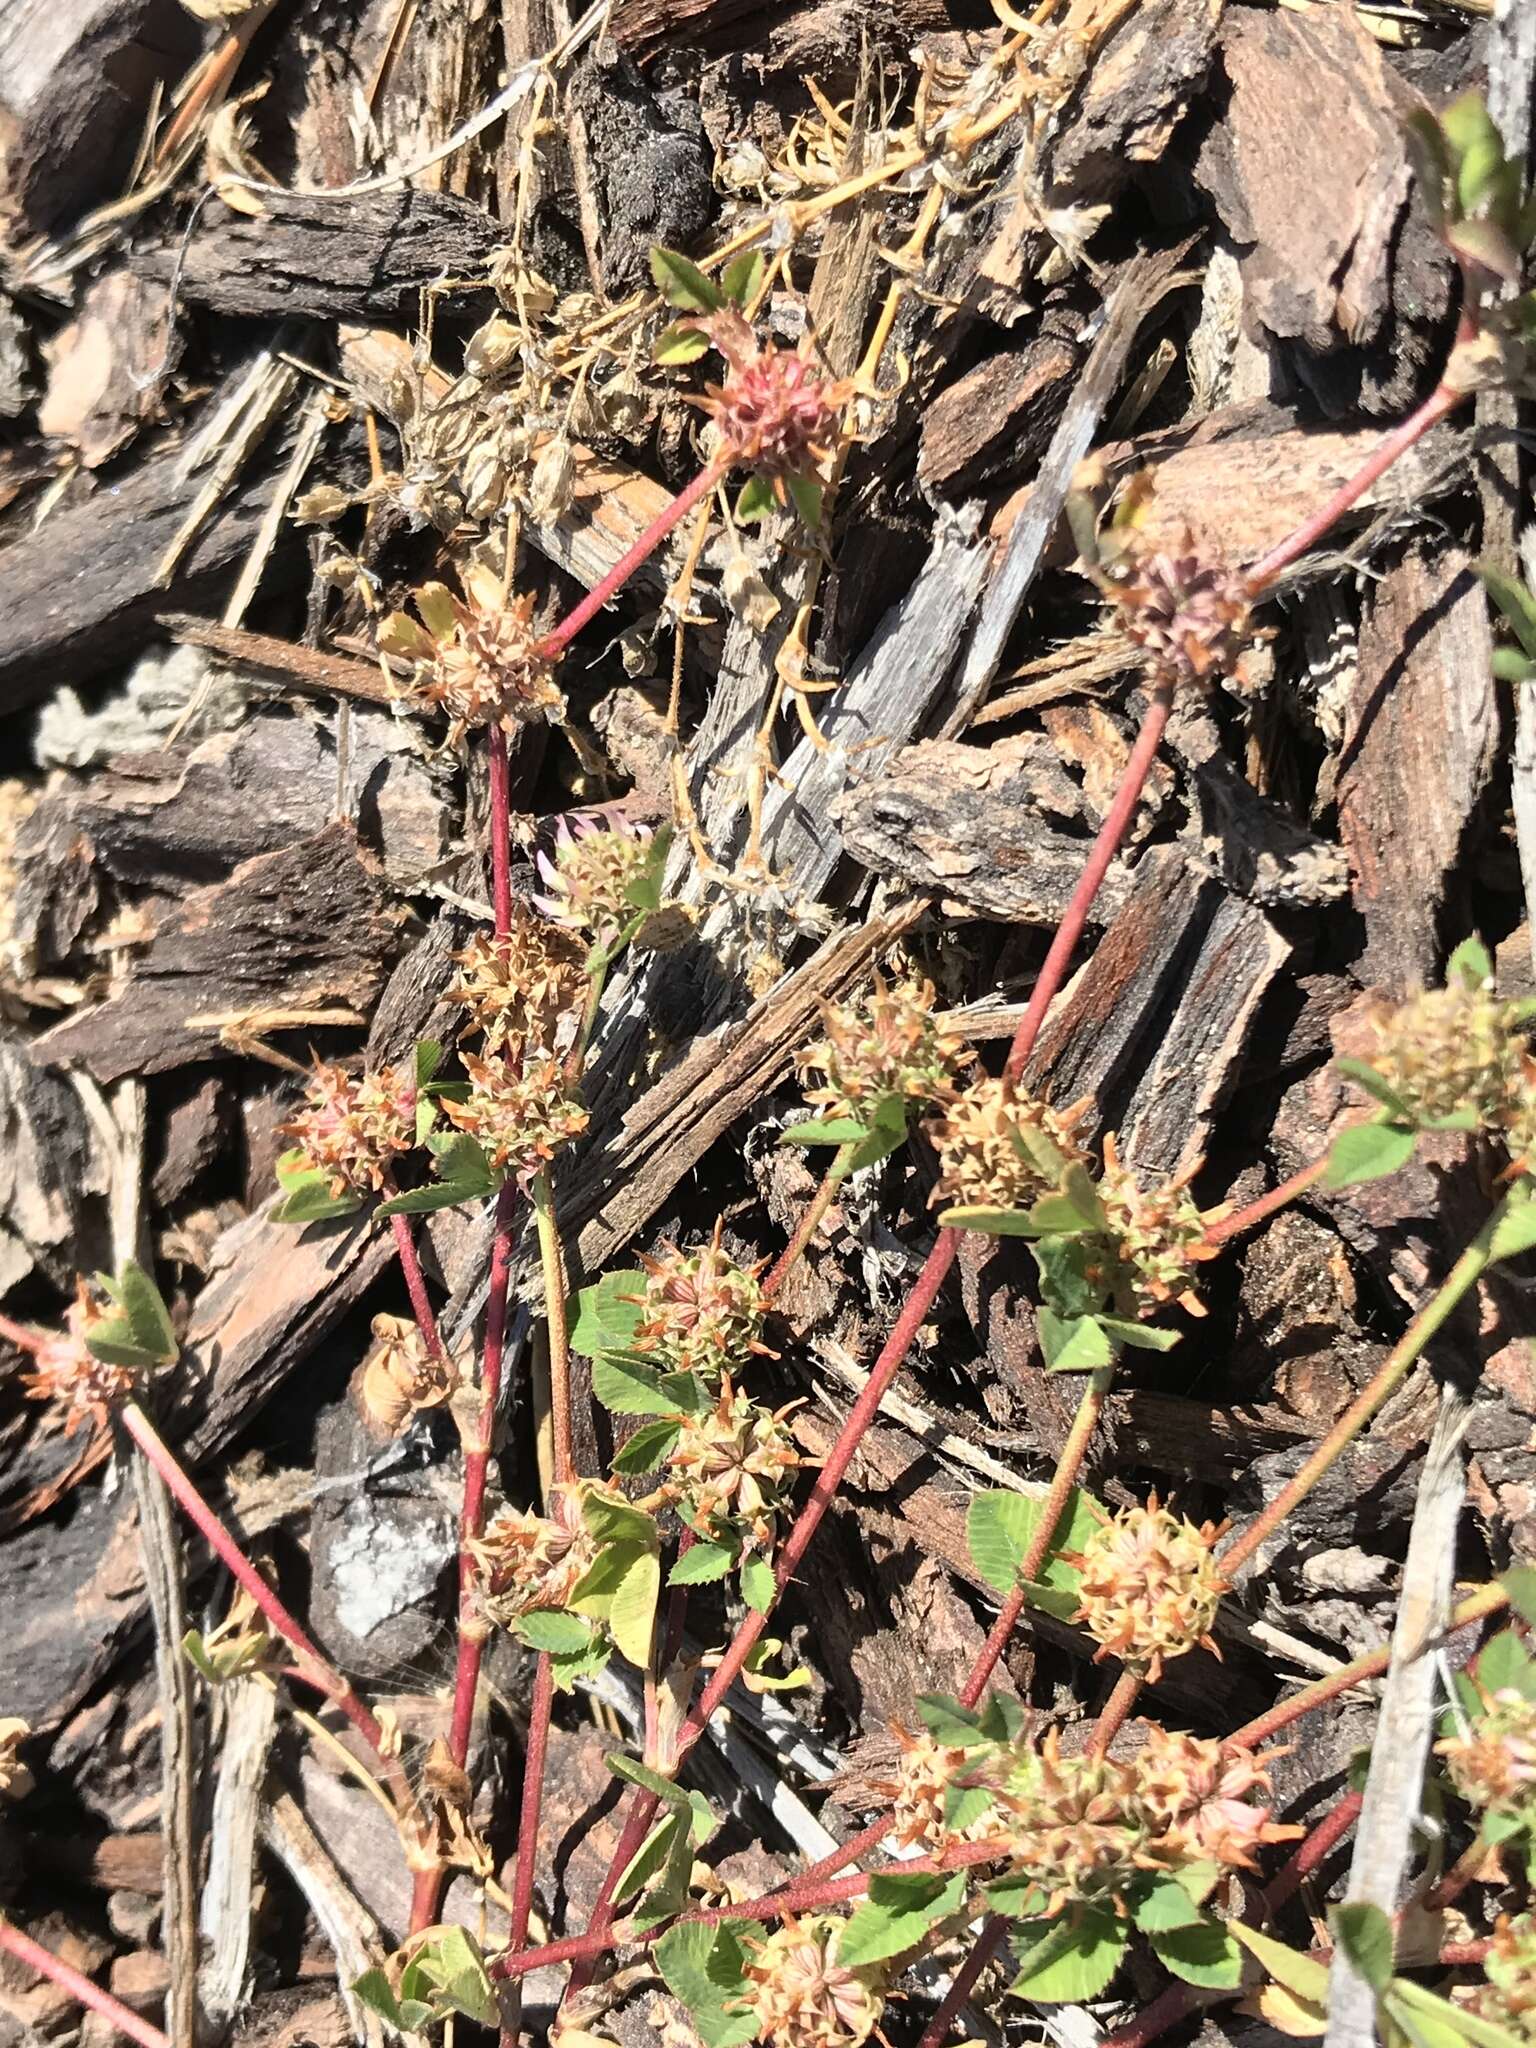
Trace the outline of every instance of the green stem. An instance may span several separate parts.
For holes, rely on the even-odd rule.
[[[556,1484],[569,1484],[575,1479],[570,1384],[570,1356],[565,1262],[548,1169],[536,1175],[531,1188],[543,1276],[548,1342],[554,1473]]]
[[[1230,1578],[1246,1563],[1336,1463],[1353,1439],[1371,1420],[1492,1263],[1493,1236],[1511,1204],[1513,1189],[1499,1204],[1430,1301],[1421,1310],[1379,1371],[1327,1434],[1313,1454],[1263,1512],[1223,1550],[1220,1560],[1224,1573]]]

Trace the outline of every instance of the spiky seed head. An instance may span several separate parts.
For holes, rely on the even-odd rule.
[[[878,1970],[852,1968],[837,1961],[842,1921],[830,1915],[797,1919],[786,1915],[780,1926],[754,1948],[745,1971],[759,2038],[777,2048],[861,2048],[880,2020],[885,2002]]]
[[[365,1360],[358,1385],[358,1400],[366,1416],[392,1436],[404,1428],[412,1415],[447,1403],[457,1386],[457,1376],[444,1356],[431,1350],[414,1320],[380,1313],[372,1321],[373,1343]]]
[[[1483,1711],[1469,1721],[1465,1732],[1437,1744],[1437,1752],[1444,1758],[1453,1783],[1460,1796],[1479,1812],[1519,1821],[1536,1830],[1536,1703],[1511,1687],[1481,1693]]]
[[[1213,677],[1235,677],[1252,636],[1248,626],[1252,595],[1243,574],[1201,557],[1187,540],[1183,550],[1169,551],[1131,547],[1121,561],[1109,569],[1102,585],[1117,607],[1123,631],[1145,651],[1151,679],[1171,685],[1202,685]]]
[[[652,857],[654,831],[646,825],[614,815],[597,816],[588,814],[561,820],[557,828],[553,856],[540,852],[536,862],[546,890],[533,901],[549,920],[598,941],[612,941],[638,915],[628,896],[632,886],[643,876]]]
[[[443,1100],[443,1112],[455,1127],[477,1139],[493,1170],[526,1184],[587,1127],[589,1116],[559,1059],[536,1057],[524,1063],[494,1057],[488,1060],[466,1053],[462,1060],[470,1088],[463,1101]]]
[[[770,1355],[759,1339],[766,1311],[758,1276],[762,1266],[743,1267],[723,1252],[721,1226],[717,1223],[712,1240],[689,1254],[670,1246],[660,1257],[640,1256],[648,1278],[640,1301],[641,1313],[632,1342],[635,1349],[648,1355],[665,1371],[689,1371],[713,1379],[754,1352]]]
[[[668,1482],[663,1489],[689,1527],[708,1539],[732,1530],[741,1536],[747,1549],[766,1550],[772,1546],[787,1483],[803,1462],[781,1413],[771,1413],[733,1390],[727,1375],[713,1407],[681,1418],[677,1440],[667,1457]]]
[[[292,1139],[306,1166],[326,1175],[331,1195],[364,1194],[383,1189],[392,1161],[415,1146],[416,1091],[414,1081],[390,1067],[354,1076],[340,1065],[317,1060],[305,1090],[305,1104],[280,1131]]]
[[[1526,1089],[1525,1035],[1516,1005],[1498,1000],[1490,987],[1457,979],[1444,988],[1422,991],[1398,1005],[1381,1004],[1370,1020],[1374,1044],[1364,1057],[1417,1122],[1429,1123],[1460,1114],[1470,1114],[1477,1127],[1491,1130],[1517,1117]]]
[[[1088,1539],[1081,1553],[1064,1558],[1080,1572],[1079,1609],[1074,1618],[1100,1643],[1099,1659],[1111,1655],[1143,1670],[1149,1683],[1158,1682],[1164,1661],[1184,1654],[1198,1643],[1215,1651],[1209,1632],[1228,1584],[1215,1561],[1214,1545],[1223,1530],[1209,1523],[1199,1528],[1161,1507],[1153,1493],[1145,1506],[1134,1506],[1109,1517]]]
[[[897,1724],[894,1731],[900,1749],[895,1778],[875,1785],[874,1790],[891,1803],[891,1834],[903,1845],[937,1851],[954,1841],[975,1842],[1001,1833],[999,1816],[991,1809],[957,1831],[948,1818],[951,1790],[983,1787],[994,1791],[999,1777],[1001,1752],[986,1748],[966,1750],[943,1745],[925,1730],[914,1734]]]
[[[1121,1162],[1114,1133],[1104,1138],[1104,1169],[1097,1189],[1108,1219],[1107,1232],[1119,1255],[1126,1298],[1121,1305],[1127,1313],[1146,1316],[1173,1299],[1193,1315],[1205,1312],[1192,1287],[1194,1267],[1219,1255],[1219,1249],[1207,1241],[1205,1222],[1187,1187],[1195,1169],[1144,1189],[1131,1169]]]
[[[388,679],[391,698],[406,707],[441,711],[449,720],[448,744],[457,747],[469,730],[497,726],[507,733],[542,719],[557,723],[564,718],[565,700],[554,680],[554,664],[540,653],[543,635],[534,621],[533,596],[506,597],[496,574],[473,562],[462,570],[462,598],[440,583],[428,583],[414,593],[419,620],[400,610],[389,615],[378,626],[376,641],[383,653],[400,656],[411,665],[408,677]]]
[[[1083,1156],[1073,1128],[1086,1112],[1086,1102],[1059,1114],[1005,1078],[982,1075],[948,1099],[943,1119],[929,1128],[939,1159],[939,1176],[933,1198],[936,1203],[1026,1210],[1058,1185],[1067,1166]]]
[[[1176,1868],[1211,1859],[1228,1868],[1253,1869],[1256,1852],[1263,1844],[1296,1838],[1305,1831],[1301,1827],[1276,1822],[1262,1801],[1271,1788],[1266,1756],[1216,1741],[1152,1726],[1148,1728],[1141,1751],[1134,1761],[1136,1805],[1149,1830],[1148,1850],[1151,1867]]]
[[[548,1516],[529,1510],[503,1509],[470,1546],[480,1577],[481,1604],[491,1619],[504,1625],[527,1611],[564,1607],[597,1558],[597,1547],[583,1518],[581,1489],[557,1485],[550,1489]]]
[[[848,383],[827,378],[804,353],[759,344],[748,322],[732,308],[695,323],[704,328],[727,363],[727,374],[719,384],[708,385],[700,404],[715,423],[723,452],[732,464],[751,468],[778,486],[789,477],[809,478],[833,454],[842,437],[842,415],[852,391]]]
[[[452,956],[458,972],[445,993],[448,1000],[462,1005],[466,1013],[465,1033],[481,1032],[490,1046],[512,1056],[563,1053],[577,1028],[582,988],[582,952],[575,939],[514,901],[511,927],[506,933],[477,933],[462,951]]]
[[[27,1721],[14,1717],[0,1717],[0,1797],[18,1800],[25,1797],[32,1788],[33,1778],[31,1771],[19,1756],[19,1746],[32,1732]]]
[[[955,1067],[965,1053],[964,1041],[939,1029],[934,1013],[936,992],[928,980],[887,983],[876,973],[871,994],[847,1006],[821,1005],[824,1039],[799,1057],[800,1069],[823,1072],[826,1084],[807,1091],[807,1100],[837,1115],[859,1116],[891,1097],[920,1101],[943,1099],[950,1092]]]
[[[105,1424],[110,1414],[133,1394],[136,1376],[128,1367],[97,1358],[88,1348],[90,1334],[110,1313],[94,1297],[86,1280],[78,1279],[76,1296],[65,1311],[63,1331],[47,1336],[20,1377],[25,1398],[51,1404],[45,1423],[60,1427],[67,1438],[84,1428],[98,1429]]]

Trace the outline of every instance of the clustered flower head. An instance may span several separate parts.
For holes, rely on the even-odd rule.
[[[660,1257],[640,1256],[648,1277],[643,1295],[637,1298],[642,1309],[631,1344],[664,1371],[684,1371],[714,1378],[750,1352],[772,1355],[759,1339],[766,1309],[757,1276],[762,1266],[742,1267],[723,1251],[718,1223],[711,1241],[688,1254],[673,1246]]]
[[[1453,1783],[1460,1796],[1481,1813],[1509,1818],[1536,1828],[1536,1703],[1514,1687],[1482,1692],[1482,1711],[1468,1721],[1466,1732],[1438,1743],[1437,1751],[1444,1758]]]
[[[374,1341],[365,1360],[358,1389],[360,1402],[367,1416],[393,1436],[401,1430],[412,1415],[447,1403],[456,1388],[457,1376],[441,1351],[434,1352],[413,1320],[381,1313],[372,1319],[372,1334]]]
[[[769,480],[782,503],[784,481],[792,477],[808,478],[835,451],[842,433],[841,419],[852,390],[846,382],[826,377],[804,352],[760,344],[748,320],[735,308],[726,307],[696,321],[727,363],[728,371],[721,383],[708,385],[700,403],[715,423],[724,451],[733,464],[749,467]]]
[[[1102,585],[1117,607],[1124,632],[1145,651],[1152,680],[1169,684],[1204,684],[1209,678],[1235,676],[1251,636],[1247,628],[1252,597],[1243,574],[1200,557],[1191,544],[1176,552],[1135,547],[1134,542],[1105,572]]]
[[[797,1919],[787,1914],[778,1928],[756,1945],[745,1970],[750,2008],[756,2020],[758,2038],[782,2048],[860,2048],[877,2026],[884,2008],[882,1973],[877,1967],[854,1968],[838,1962],[838,1949],[843,1921],[830,1915]]]
[[[962,1040],[941,1031],[934,1016],[935,989],[926,979],[888,984],[876,973],[872,993],[857,1004],[846,1006],[821,1005],[824,1039],[799,1057],[800,1067],[824,1072],[826,1085],[807,1091],[807,1100],[840,1115],[859,1116],[893,1097],[916,1101],[943,1099],[950,1093],[953,1072],[965,1049]]]
[[[373,1193],[383,1188],[392,1160],[415,1146],[416,1092],[414,1082],[390,1067],[354,1076],[340,1065],[317,1061],[307,1085],[305,1106],[280,1131],[292,1139],[304,1167],[325,1175],[332,1195]]]
[[[735,1391],[726,1377],[713,1407],[681,1417],[677,1441],[666,1460],[669,1476],[661,1494],[677,1507],[685,1523],[705,1539],[718,1539],[730,1530],[741,1535],[746,1549],[771,1550],[787,1481],[803,1463],[783,1418],[788,1410],[771,1413]]]
[[[575,1032],[582,986],[582,962],[579,948],[569,935],[514,903],[511,927],[505,934],[477,933],[463,950],[453,956],[458,972],[445,994],[466,1009],[466,1030],[478,1030],[492,1049],[514,1048],[548,1055],[566,1049],[562,1040]]]
[[[497,1058],[486,1060],[466,1052],[462,1062],[469,1081],[468,1094],[461,1100],[445,1098],[441,1107],[455,1127],[476,1139],[493,1170],[524,1183],[543,1170],[558,1153],[587,1127],[588,1114],[558,1058],[537,1058],[520,1065]]]
[[[949,1820],[949,1795],[955,1788],[984,1787],[995,1792],[999,1782],[999,1758],[1007,1753],[994,1748],[963,1749],[942,1744],[926,1730],[914,1734],[898,1725],[894,1730],[900,1749],[895,1778],[875,1785],[874,1790],[891,1802],[891,1833],[902,1846],[937,1851],[953,1841],[979,1841],[998,1834],[1001,1821],[992,1807],[958,1830]]]
[[[597,1558],[597,1546],[584,1521],[580,1487],[555,1486],[550,1491],[548,1516],[529,1510],[503,1509],[471,1546],[480,1575],[482,1604],[490,1618],[504,1624],[530,1611],[564,1607]]]
[[[0,1797],[22,1799],[31,1790],[33,1782],[32,1773],[19,1755],[19,1744],[32,1733],[29,1724],[23,1719],[12,1717],[0,1717]]]
[[[1096,1189],[1107,1217],[1107,1230],[1122,1266],[1117,1282],[1127,1312],[1144,1316],[1174,1299],[1191,1314],[1202,1315],[1205,1311],[1191,1285],[1194,1266],[1219,1255],[1218,1248],[1207,1241],[1205,1222],[1187,1187],[1195,1169],[1147,1189],[1141,1188],[1133,1172],[1121,1162],[1114,1134],[1106,1134],[1103,1145],[1105,1168]]]
[[[629,893],[650,865],[655,834],[650,826],[615,815],[584,814],[559,821],[553,855],[539,852],[536,863],[546,891],[533,900],[546,917],[597,942],[613,941],[637,915]]]
[[[1500,1915],[1483,1967],[1485,1979],[1470,2007],[1480,2018],[1510,2030],[1521,2042],[1536,2043],[1536,1913],[1527,1912],[1516,1918]]]
[[[499,577],[485,565],[472,562],[462,569],[463,598],[436,581],[414,592],[419,621],[400,611],[389,614],[379,625],[376,642],[384,653],[400,656],[412,665],[407,679],[389,678],[390,695],[403,705],[440,710],[449,720],[449,745],[458,745],[468,730],[496,726],[509,733],[540,718],[560,722],[566,703],[554,680],[554,665],[539,652],[543,636],[534,621],[532,596],[507,597]]]
[[[1151,1727],[1139,1754],[1126,1762],[1089,1755],[1062,1757],[1055,1729],[1038,1744],[1017,1747],[999,1803],[1007,1813],[1013,1866],[1033,1878],[1046,1898],[1044,1913],[1049,1917],[1073,1902],[1108,1901],[1124,1912],[1124,1893],[1145,1875],[1173,1872],[1206,1860],[1233,1869],[1253,1869],[1256,1849],[1266,1843],[1295,1838],[1303,1829],[1275,1823],[1268,1808],[1253,1801],[1270,1789],[1264,1758],[1214,1741]]]
[[[1134,1506],[1106,1519],[1089,1537],[1081,1553],[1064,1557],[1080,1573],[1079,1610],[1074,1617],[1101,1645],[1096,1661],[1112,1654],[1142,1670],[1150,1683],[1158,1682],[1164,1661],[1184,1654],[1197,1643],[1217,1651],[1209,1632],[1228,1584],[1215,1561],[1214,1545],[1224,1529],[1208,1523],[1199,1528],[1161,1507],[1153,1493],[1145,1506]]]
[[[33,1355],[32,1364],[20,1377],[26,1398],[52,1404],[53,1419],[69,1438],[85,1427],[97,1428],[104,1424],[111,1412],[134,1393],[135,1376],[130,1368],[98,1358],[88,1348],[90,1334],[109,1314],[92,1295],[87,1281],[79,1279],[75,1298],[65,1311],[63,1331],[47,1336]]]
[[[1374,1044],[1366,1055],[1367,1061],[1417,1124],[1433,1124],[1444,1118],[1470,1116],[1477,1128],[1496,1129],[1516,1117],[1530,1091],[1519,1006],[1499,999],[1488,984],[1471,977],[1453,976],[1447,987],[1422,991],[1397,1006],[1382,1005],[1370,1020]]]
[[[948,1100],[943,1118],[929,1129],[938,1154],[940,1172],[933,1199],[937,1202],[1014,1210],[1025,1209],[1057,1186],[1067,1165],[1082,1156],[1073,1128],[1087,1110],[1086,1102],[1059,1114],[1005,1078],[980,1076]]]

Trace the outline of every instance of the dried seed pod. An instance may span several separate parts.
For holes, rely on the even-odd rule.
[[[413,667],[409,679],[389,678],[392,698],[414,708],[440,708],[449,718],[449,743],[456,746],[470,729],[494,725],[509,733],[526,723],[563,720],[565,701],[554,681],[554,666],[538,652],[542,637],[534,623],[532,596],[506,598],[496,575],[482,564],[471,563],[461,572],[465,596],[459,599],[443,583],[426,584],[414,594],[420,621],[398,611],[382,620],[376,632],[377,643],[384,652],[404,657]]]
[[[380,1313],[372,1321],[373,1344],[365,1360],[358,1383],[358,1401],[367,1417],[392,1436],[400,1432],[414,1414],[445,1404],[456,1390],[457,1376],[445,1358],[432,1352],[413,1320]]]
[[[1380,1004],[1369,1019],[1373,1044],[1365,1059],[1416,1122],[1431,1124],[1452,1116],[1469,1118],[1477,1128],[1489,1129],[1520,1120],[1520,1106],[1528,1094],[1525,1035],[1519,1005],[1499,1000],[1490,986],[1457,978],[1444,988],[1422,991],[1398,1005]]]
[[[738,551],[729,558],[722,574],[722,591],[733,615],[755,632],[765,631],[782,608],[780,600],[765,582],[752,562],[744,553]]]
[[[807,1091],[807,1100],[837,1115],[860,1116],[892,1097],[921,1101],[950,1098],[955,1067],[968,1054],[963,1039],[940,1030],[934,1014],[936,994],[932,983],[925,980],[888,984],[876,973],[871,993],[858,1003],[844,1006],[820,1005],[824,1039],[799,1058],[801,1070],[819,1070],[826,1075],[825,1086]]]
[[[517,365],[522,336],[513,322],[500,316],[493,316],[472,334],[465,347],[464,358],[465,370],[471,375],[484,380],[494,379]]]
[[[66,1438],[86,1427],[101,1428],[114,1410],[133,1395],[136,1377],[130,1368],[98,1358],[88,1348],[90,1334],[109,1314],[92,1296],[87,1281],[79,1279],[75,1300],[66,1308],[63,1331],[47,1337],[34,1354],[20,1381],[25,1398],[51,1404],[49,1421],[61,1427]]]
[[[1512,1687],[1482,1693],[1482,1711],[1469,1721],[1465,1732],[1436,1744],[1437,1753],[1443,1757],[1456,1790],[1479,1813],[1521,1822],[1536,1833],[1536,1703]]]
[[[563,1607],[596,1560],[597,1548],[582,1515],[582,1490],[578,1487],[557,1486],[551,1489],[547,1517],[530,1510],[503,1509],[471,1546],[481,1580],[481,1603],[490,1617],[504,1625],[527,1611]]]
[[[560,518],[571,504],[577,471],[570,441],[562,435],[551,439],[539,454],[527,486],[526,501],[529,515],[536,524],[551,524]]]
[[[453,959],[458,972],[445,997],[466,1007],[466,1031],[479,1030],[495,1048],[521,1055],[551,1055],[567,1049],[577,1024],[583,984],[581,948],[573,938],[514,900],[512,924],[507,934],[478,933]]]
[[[1124,1299],[1118,1303],[1124,1312],[1145,1316],[1173,1299],[1193,1315],[1206,1313],[1191,1285],[1194,1267],[1219,1255],[1219,1247],[1208,1243],[1204,1218],[1188,1192],[1187,1182],[1197,1168],[1143,1190],[1132,1172],[1120,1162],[1115,1136],[1109,1132],[1103,1140],[1104,1170],[1097,1189],[1107,1217],[1106,1234],[1113,1242],[1122,1266],[1120,1278]]]

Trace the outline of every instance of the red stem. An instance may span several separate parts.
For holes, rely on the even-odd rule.
[[[998,1952],[1007,1936],[1009,1923],[1002,1915],[992,1915],[986,1920],[970,1952],[921,2038],[918,2048],[940,2048],[952,2023],[971,1995],[982,1973]]]
[[[664,509],[604,577],[556,628],[535,649],[536,658],[546,661],[557,659],[583,627],[607,604],[688,512],[720,482],[729,465],[717,462],[707,466]]]
[[[390,1219],[396,1250],[416,1323],[430,1353],[440,1361],[446,1356],[430,1301],[409,1217],[396,1212]]]
[[[1357,1821],[1363,1805],[1363,1794],[1350,1791],[1326,1818],[1301,1842],[1292,1856],[1265,1891],[1265,1911],[1272,1916],[1326,1860]]]
[[[40,1333],[29,1330],[4,1315],[0,1315],[0,1336],[30,1356],[37,1356],[45,1340]]]
[[[509,1945],[515,1952],[525,1944],[532,1909],[548,1741],[554,1687],[550,1655],[542,1653],[538,1656],[530,1710],[530,1722],[524,1758],[517,1843],[517,1859],[509,1931]],[[517,2040],[521,2021],[521,1979],[516,1979],[508,1996],[502,2019],[502,2039]]]
[[[490,825],[492,861],[494,927],[497,937],[510,934],[512,897],[510,868],[510,774],[506,733],[498,726],[493,724],[488,730]]]
[[[1329,1158],[1325,1155],[1292,1175],[1255,1201],[1232,1213],[1212,1219],[1205,1230],[1207,1244],[1220,1244],[1264,1221],[1293,1202],[1325,1173]]]
[[[167,2035],[86,1976],[29,1937],[7,1920],[0,1916],[0,1947],[31,1969],[58,1985],[80,2004],[104,2017],[118,2031],[140,2044],[142,2048],[172,2048]]]
[[[1317,542],[1387,469],[1431,428],[1458,406],[1467,394],[1440,384],[1414,412],[1383,436],[1360,469],[1317,510],[1275,546],[1248,572],[1249,593],[1259,595],[1285,568]],[[1464,313],[1458,327],[1457,342],[1470,338],[1473,330]]]

